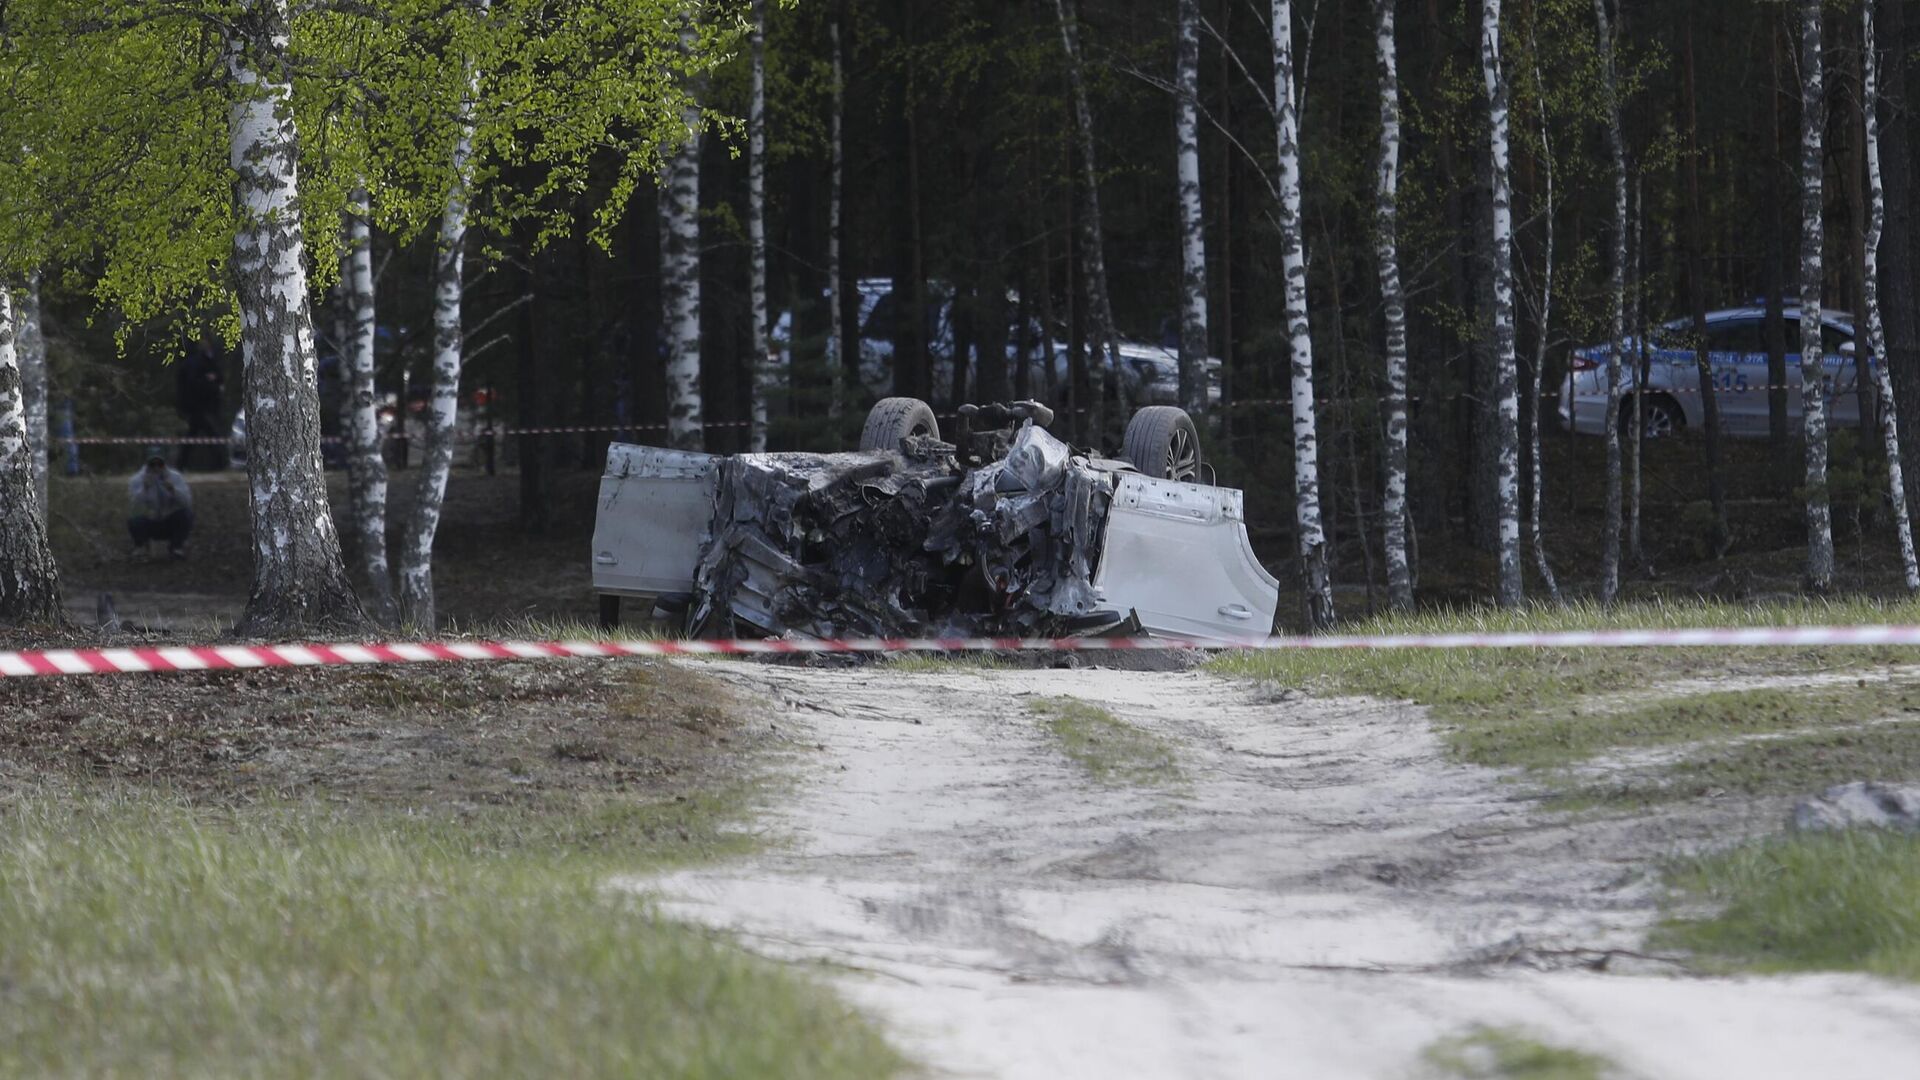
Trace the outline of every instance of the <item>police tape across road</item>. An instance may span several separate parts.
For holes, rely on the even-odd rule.
[[[840,654],[1019,652],[1377,650],[1402,649],[1481,649],[1725,647],[1803,647],[1920,645],[1920,625],[1855,625],[1433,634],[1281,636],[1205,641],[1167,637],[1103,638],[871,638],[837,639],[787,638],[716,640],[651,639],[550,642],[474,641],[141,647],[0,651],[0,678],[136,673],[166,673],[381,664],[440,663],[578,658]]]

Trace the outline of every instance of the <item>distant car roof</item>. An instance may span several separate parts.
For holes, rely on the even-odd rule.
[[[1765,306],[1747,306],[1707,312],[1706,321],[1711,323],[1750,318],[1765,318],[1766,310]],[[1856,321],[1853,313],[1843,310],[1822,307],[1821,314],[1823,322],[1840,325],[1851,329]],[[1683,328],[1691,322],[1691,318],[1679,318],[1663,324],[1664,328]],[[1785,317],[1790,321],[1798,321],[1798,305],[1788,305],[1785,310]]]

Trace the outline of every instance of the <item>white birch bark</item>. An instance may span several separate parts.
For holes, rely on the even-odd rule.
[[[1872,369],[1880,405],[1880,424],[1888,470],[1889,500],[1893,512],[1907,590],[1920,593],[1920,563],[1917,559],[1903,481],[1897,419],[1887,362],[1886,338],[1879,300],[1878,277],[1878,250],[1885,224],[1885,198],[1879,151],[1878,88],[1878,57],[1876,49],[1872,0],[1862,4],[1862,102],[1870,208],[1865,250],[1863,293]],[[1866,364],[1868,359],[1856,349],[1856,366]]]
[[[1289,339],[1296,529],[1309,622],[1314,629],[1330,628],[1335,616],[1326,539],[1322,519],[1318,479],[1317,415],[1314,396],[1312,344],[1307,303],[1307,284],[1301,204],[1298,116],[1292,43],[1291,0],[1272,0],[1272,32],[1274,45],[1280,240],[1285,283],[1283,311]]]
[[[829,26],[831,49],[830,166],[827,272],[828,277],[829,329],[827,352],[830,388],[828,417],[836,421],[843,415],[846,397],[846,344],[841,255],[843,224],[843,163],[844,67],[842,55],[840,8],[837,4]]]
[[[681,111],[686,140],[668,161],[659,183],[659,208],[664,326],[667,345],[666,372],[669,444],[676,449],[705,450],[701,385],[701,265],[699,220],[701,147],[703,143],[702,117],[699,106],[690,95]],[[683,43],[691,49],[692,31],[683,31]]]
[[[1480,48],[1482,72],[1489,102],[1489,144],[1492,178],[1493,331],[1495,362],[1497,464],[1498,602],[1505,607],[1517,607],[1524,599],[1520,543],[1518,385],[1512,250],[1513,231],[1510,175],[1509,90],[1500,55],[1500,0],[1484,0]]]
[[[1411,611],[1414,599],[1407,545],[1408,426],[1406,309],[1397,248],[1397,192],[1399,172],[1400,114],[1395,33],[1395,0],[1374,0],[1380,103],[1381,132],[1377,174],[1376,245],[1385,327],[1385,362],[1387,390],[1385,436],[1385,484],[1382,513],[1389,602],[1394,611]]]
[[[1125,381],[1120,378],[1117,333],[1111,308],[1104,254],[1104,235],[1098,189],[1098,171],[1090,103],[1086,92],[1076,16],[1068,10],[1067,0],[1053,0],[1065,51],[1068,82],[1074,111],[1076,137],[1080,160],[1083,211],[1081,225],[1086,299],[1102,358],[1089,366],[1089,430],[1103,433],[1107,380],[1112,379],[1120,395],[1119,403],[1123,411],[1127,408]]]
[[[42,273],[36,269],[27,278],[17,297],[17,321],[16,350],[23,380],[27,445],[32,457],[34,488],[39,515],[44,524],[49,514],[49,380],[46,346],[41,318]]]
[[[434,275],[434,348],[430,402],[423,434],[422,465],[416,477],[414,506],[400,550],[398,602],[400,623],[430,633],[437,628],[432,572],[432,553],[452,465],[464,357],[462,311],[464,284],[464,250],[472,185],[474,121],[479,73],[469,60],[450,158],[450,183],[436,241]],[[474,0],[477,10],[485,14],[491,0]]]
[[[1613,171],[1615,224],[1609,285],[1610,295],[1611,333],[1606,371],[1607,403],[1605,414],[1605,436],[1606,470],[1599,597],[1601,604],[1611,604],[1618,593],[1622,522],[1621,440],[1618,435],[1625,325],[1628,224],[1627,171],[1612,34],[1606,0],[1593,0],[1597,29],[1597,44],[1602,69],[1608,143]]]
[[[1537,334],[1529,401],[1531,436],[1531,498],[1528,510],[1528,532],[1536,570],[1550,599],[1557,604],[1561,601],[1561,594],[1545,548],[1542,521],[1544,493],[1543,441],[1540,424],[1540,409],[1551,322],[1555,231],[1554,165],[1547,107],[1543,96],[1539,108],[1543,194],[1543,227],[1541,292],[1537,316]],[[1539,49],[1536,39],[1532,46],[1535,86],[1545,87],[1539,64]]]
[[[0,285],[0,624],[63,622],[57,571],[48,543],[40,502],[34,494],[33,443],[28,435],[26,403],[15,339],[12,291]]]
[[[236,219],[232,272],[240,315],[254,568],[248,604],[238,630],[246,635],[271,636],[361,628],[366,620],[347,577],[322,471],[316,356],[298,199],[298,150],[286,70],[288,34],[285,0],[246,0],[231,22],[222,63],[232,99],[229,115],[229,154]]]
[[[750,39],[751,63],[748,120],[749,155],[748,170],[748,225],[750,248],[750,299],[752,318],[752,355],[748,371],[750,386],[750,452],[761,453],[766,451],[768,430],[768,370],[771,345],[769,327],[765,188],[766,156],[765,45],[767,0],[753,0]]]
[[[370,614],[381,624],[393,624],[397,618],[388,557],[386,527],[388,479],[379,423],[375,381],[376,299],[367,193],[356,188],[347,216],[348,243],[343,272],[347,302],[347,325],[343,346],[348,381],[342,428],[347,440],[351,513],[367,588],[365,602]]]
[[[1827,473],[1827,432],[1821,313],[1823,261],[1823,139],[1825,119],[1824,68],[1822,47],[1821,0],[1801,0],[1802,32],[1802,228],[1800,329],[1803,420],[1806,445],[1806,516],[1808,535],[1806,585],[1810,592],[1825,593],[1833,587],[1834,561]]]
[[[1199,0],[1178,0],[1178,30],[1176,56],[1176,147],[1181,236],[1182,274],[1182,324],[1178,362],[1179,394],[1184,408],[1195,417],[1202,415],[1207,405],[1206,361],[1209,340],[1205,243],[1198,138]]]

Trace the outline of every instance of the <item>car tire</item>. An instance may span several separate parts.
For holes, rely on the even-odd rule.
[[[901,440],[909,436],[921,436],[938,439],[940,435],[938,421],[930,406],[923,400],[906,397],[889,397],[876,402],[869,412],[857,447],[863,451],[900,449]]]
[[[1123,438],[1123,451],[1126,459],[1137,471],[1151,478],[1198,482],[1201,470],[1202,458],[1197,429],[1190,416],[1181,408],[1170,406],[1150,406],[1138,410],[1129,422]]]
[[[1676,403],[1663,395],[1649,394],[1642,401],[1642,422],[1647,440],[1678,437],[1686,426],[1684,414]],[[1618,423],[1622,441],[1631,441],[1634,400],[1632,394],[1622,398]]]

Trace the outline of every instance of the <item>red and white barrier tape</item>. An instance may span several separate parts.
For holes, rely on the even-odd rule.
[[[570,641],[566,642],[451,642],[196,646],[0,651],[0,678],[96,674],[179,672],[294,667],[569,658],[920,652],[929,653],[1001,651],[1042,652],[1208,650],[1332,650],[1738,646],[1794,647],[1920,645],[1920,625],[1861,625],[1351,636],[1279,636],[1203,642],[1177,638],[919,638]]]

